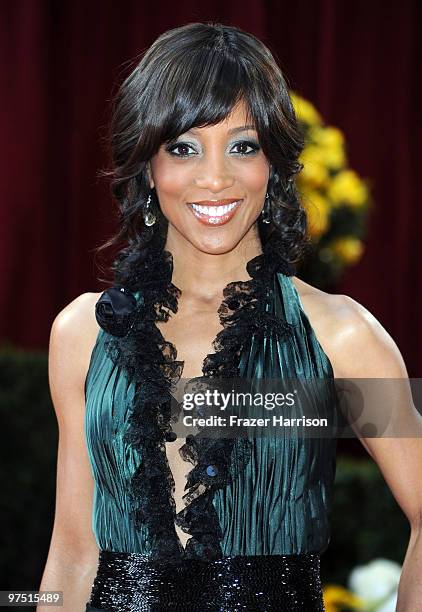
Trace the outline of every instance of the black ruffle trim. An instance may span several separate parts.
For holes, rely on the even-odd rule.
[[[188,435],[185,444],[179,449],[180,457],[194,465],[188,475],[183,498],[186,507],[176,514],[174,498],[175,484],[166,453],[166,442],[177,438],[171,427],[177,403],[172,395],[183,371],[183,362],[177,360],[177,351],[173,344],[164,340],[155,322],[168,320],[172,313],[176,313],[181,292],[172,282],[173,262],[171,253],[159,247],[151,249],[131,283],[131,289],[119,286],[111,287],[102,294],[96,305],[96,315],[99,325],[113,337],[106,342],[105,349],[116,366],[123,369],[129,381],[135,384],[134,400],[125,441],[139,451],[142,459],[131,480],[130,491],[133,519],[137,528],[147,527],[147,547],[152,559],[178,560],[182,558],[216,559],[222,556],[221,542],[222,536],[217,514],[212,502],[215,490],[225,486],[242,470],[249,460],[251,447],[250,440],[206,437],[206,430],[200,430],[197,435]],[[280,244],[273,240],[264,245],[262,254],[250,260],[246,266],[251,280],[230,282],[223,291],[224,298],[218,311],[222,328],[213,342],[215,352],[206,356],[203,363],[203,377],[223,379],[238,377],[241,352],[256,337],[263,338],[275,334],[280,340],[288,340],[292,325],[268,311],[267,305],[272,298],[272,280],[276,271],[291,276],[295,269],[283,258]],[[176,533],[175,524],[191,535],[184,549]],[[139,300],[135,298],[132,290],[139,291]]]

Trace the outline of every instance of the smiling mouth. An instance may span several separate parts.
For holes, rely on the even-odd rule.
[[[238,200],[228,204],[213,206],[209,206],[192,203],[187,204],[197,219],[205,225],[223,225],[232,219],[243,199]]]

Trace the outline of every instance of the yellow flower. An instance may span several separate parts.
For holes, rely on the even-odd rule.
[[[308,145],[302,153],[299,160],[304,166],[299,175],[298,179],[311,188],[322,187],[327,184],[329,176],[325,158],[324,157],[324,151],[319,147],[315,145]]]
[[[344,146],[344,137],[341,131],[336,128],[332,127],[313,126],[309,128],[308,137],[314,144],[320,148],[320,154],[325,163],[329,168],[337,170],[344,166],[346,162],[346,158]]]
[[[342,132],[338,129],[334,127],[330,126],[311,126],[309,129],[309,136],[319,145],[325,147],[344,147],[345,143],[344,137]]]
[[[349,169],[340,172],[332,178],[326,194],[335,206],[336,205],[343,203],[355,208],[359,208],[367,202],[368,196],[368,190],[364,182],[360,180],[357,174],[353,170]]]
[[[333,148],[331,149],[326,149],[325,154],[327,166],[331,169],[338,170],[344,166],[346,162],[346,158],[344,149],[338,148]]]
[[[332,250],[344,263],[349,264],[353,264],[357,262],[361,257],[364,251],[364,246],[361,240],[353,236],[339,238],[333,241],[330,246]]]
[[[305,145],[298,161],[303,165],[296,179],[296,185],[307,214],[309,236],[317,242],[331,228],[336,235],[341,233],[336,224],[336,216],[331,214],[332,209],[341,206],[346,206],[352,209],[349,214],[356,217],[361,214],[361,210],[371,205],[369,182],[360,178],[348,165],[344,134],[338,128],[324,124],[321,116],[313,105],[293,91],[289,91],[297,119],[303,123]],[[360,259],[364,250],[363,242],[352,235],[336,237],[328,244],[319,248],[318,257],[325,264],[337,268],[352,264]]]
[[[308,223],[308,229],[309,233],[312,238],[318,238],[327,231],[329,224],[329,217],[330,209],[329,204],[325,198],[321,196],[321,194],[316,191],[305,191],[302,198],[304,207],[307,213]]]
[[[359,610],[363,610],[365,602],[361,599],[346,589],[340,586],[328,584],[324,586],[323,593],[324,605],[326,612],[340,612],[344,606],[345,606]]]
[[[311,125],[314,124],[320,124],[322,121],[321,115],[317,111],[313,105],[307,100],[299,96],[293,92],[290,92],[290,95],[295,112],[298,119],[299,120]]]

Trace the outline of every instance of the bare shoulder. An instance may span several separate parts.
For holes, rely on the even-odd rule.
[[[102,293],[88,292],[80,295],[73,300],[60,311],[55,318],[51,328],[49,354],[50,368],[63,368],[67,373],[71,370],[73,381],[77,378],[82,385],[85,381],[85,376],[88,369],[92,351],[98,335],[99,327],[95,317],[95,304]]]
[[[403,359],[397,346],[388,332],[368,309],[348,295],[327,293],[293,276],[293,281],[303,305],[306,314],[314,330],[320,344],[332,363],[335,376],[339,378],[379,378],[384,377],[399,378],[407,376],[405,365]]]
[[[54,326],[62,328],[73,328],[77,331],[78,327],[83,326],[83,332],[94,333],[98,331],[99,327],[95,317],[95,305],[102,293],[86,292],[76,297],[58,313],[54,321]]]

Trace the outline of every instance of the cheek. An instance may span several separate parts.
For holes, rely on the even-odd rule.
[[[241,166],[238,173],[238,179],[249,192],[259,194],[266,189],[269,177],[269,165],[264,158],[259,158],[248,164]]]
[[[157,191],[160,193],[163,198],[168,199],[177,198],[178,196],[186,187],[191,181],[190,175],[186,168],[182,167],[182,164],[172,163],[172,160],[161,159],[157,158],[154,163],[151,164],[153,175],[155,179]]]

